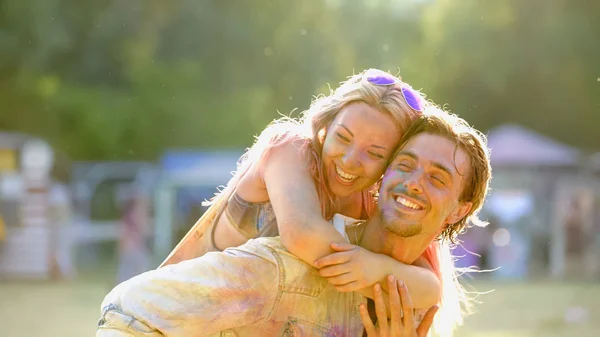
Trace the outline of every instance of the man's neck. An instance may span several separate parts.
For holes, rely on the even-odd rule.
[[[412,264],[425,250],[434,238],[424,234],[420,234],[410,237],[403,237],[389,231],[381,225],[381,217],[376,213],[366,224],[360,245],[365,248],[373,252],[388,255],[401,262],[408,264]]]

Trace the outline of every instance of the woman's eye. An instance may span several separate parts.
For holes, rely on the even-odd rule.
[[[369,155],[375,158],[380,159],[384,159],[386,158],[382,155],[377,153],[371,152],[369,152]]]
[[[349,142],[350,140],[346,137],[343,135],[339,133],[336,133],[336,134],[338,138],[339,139],[344,142]]]

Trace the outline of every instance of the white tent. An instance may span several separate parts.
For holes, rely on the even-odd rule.
[[[577,149],[558,142],[550,138],[518,125],[510,124],[506,124],[491,130],[488,134],[488,144],[492,151],[491,157],[492,165],[495,166],[515,165],[520,166],[573,166],[578,164],[581,158],[581,152]]]

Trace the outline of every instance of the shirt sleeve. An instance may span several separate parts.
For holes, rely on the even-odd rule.
[[[171,265],[139,275],[117,286],[105,298],[102,304],[102,315],[96,336],[204,336],[235,327],[257,323],[268,318],[275,304],[279,288],[277,260],[268,249],[244,250],[243,246],[219,252],[212,252],[198,258]]]

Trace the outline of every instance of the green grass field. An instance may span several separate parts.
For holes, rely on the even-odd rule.
[[[491,293],[478,297],[483,303],[477,306],[477,313],[467,319],[465,327],[461,328],[455,336],[468,336],[495,337],[508,336],[515,337],[538,336],[600,336],[600,284],[580,283],[506,283],[478,282],[473,284],[478,291],[496,290]],[[100,309],[100,302],[111,286],[107,281],[95,279],[87,279],[74,282],[0,282],[0,337],[32,337],[45,336],[58,337],[93,336]],[[582,307],[587,313],[582,322],[570,323],[565,322],[565,313],[569,307]]]

